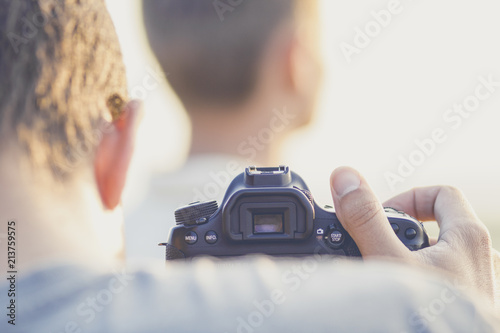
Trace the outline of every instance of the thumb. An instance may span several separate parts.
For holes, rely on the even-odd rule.
[[[363,257],[370,256],[380,256],[403,257],[408,255],[409,251],[396,236],[389,223],[383,208],[364,178],[354,169],[347,167],[342,167],[337,169],[332,173],[330,181],[332,194],[337,216],[342,225],[355,241]]]

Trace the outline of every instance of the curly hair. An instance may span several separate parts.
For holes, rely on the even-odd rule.
[[[103,0],[0,0],[0,146],[13,139],[27,154],[35,167],[48,167],[54,176],[67,178],[76,164],[92,154],[95,145],[100,138],[99,127],[103,120],[111,118],[109,105],[116,105],[117,95],[126,98],[127,90],[125,71],[118,39],[112,22]]]

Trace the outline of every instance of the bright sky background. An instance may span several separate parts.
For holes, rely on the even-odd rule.
[[[390,1],[357,0],[321,1],[322,5],[323,43],[326,67],[326,79],[317,116],[311,126],[294,136],[286,145],[282,161],[296,171],[307,181],[316,199],[323,203],[331,203],[328,181],[330,173],[336,166],[351,165],[363,173],[382,200],[416,186],[447,184],[461,188],[492,232],[496,247],[500,248],[500,130],[500,87],[455,130],[442,119],[446,111],[473,94],[481,76],[491,76],[500,83],[500,3],[496,0],[465,1],[461,0],[400,0],[399,14],[392,15],[391,22],[374,36],[368,46],[352,57],[352,62],[348,63],[340,48],[342,42],[354,45],[355,29],[374,28],[372,11],[386,10]],[[190,131],[186,116],[163,79],[155,89],[144,90],[142,81],[157,67],[147,45],[141,20],[140,1],[107,0],[108,5],[118,30],[127,68],[131,94],[145,92],[145,117],[139,134],[137,152],[124,199],[125,204],[134,205],[143,193],[147,175],[154,170],[173,169],[181,165],[186,155]],[[397,172],[400,155],[407,158],[418,148],[413,141],[428,139],[436,128],[442,128],[447,136],[446,142],[438,144],[435,151],[392,191],[384,177],[386,172]]]

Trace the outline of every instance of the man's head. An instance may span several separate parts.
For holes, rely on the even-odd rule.
[[[124,67],[116,33],[103,0],[0,0],[0,158],[3,162],[0,168],[0,185],[11,190],[0,194],[0,210],[21,219],[27,234],[37,234],[37,241],[46,243],[33,245],[46,252],[64,242],[68,252],[71,247],[80,246],[82,252],[95,251],[99,246],[88,247],[88,243],[96,243],[95,237],[104,236],[101,244],[112,245],[114,252],[121,244],[119,218],[109,222],[115,208],[119,203],[131,155],[138,116],[138,102],[125,103],[128,99]]]
[[[151,46],[167,76],[168,81],[192,117],[198,112],[209,109],[227,109],[236,112],[244,105],[258,99],[269,98],[268,94],[275,94],[276,98],[271,103],[299,104],[302,109],[312,109],[320,75],[318,60],[316,0],[278,0],[218,1],[196,0],[143,0],[144,19]],[[307,122],[310,110],[301,110],[308,115],[302,115],[302,121]]]
[[[127,99],[127,90],[124,67],[118,41],[113,24],[102,0],[79,1],[75,0],[21,1],[1,0],[0,19],[0,76],[3,83],[0,92],[0,133],[3,151],[15,146],[36,170],[45,170],[47,174],[60,181],[66,181],[71,178],[82,168],[90,165],[102,140],[112,131],[111,122],[116,120],[124,105],[122,101]]]

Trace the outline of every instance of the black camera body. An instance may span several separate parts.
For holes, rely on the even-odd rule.
[[[298,256],[330,254],[348,256],[360,256],[359,250],[352,238],[344,229],[330,206],[321,207],[314,200],[302,178],[285,166],[273,168],[262,168],[250,167],[232,181],[219,208],[215,201],[201,203],[197,202],[178,209],[175,213],[177,226],[171,229],[168,242],[160,244],[166,246],[166,260],[184,259],[202,255],[221,257],[237,256],[251,254],[263,254],[277,256]],[[385,208],[387,217],[397,236],[409,250],[417,250],[429,246],[428,236],[420,222],[408,215],[390,208]]]

